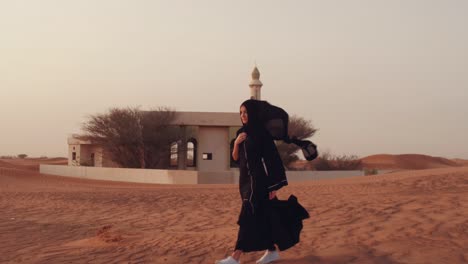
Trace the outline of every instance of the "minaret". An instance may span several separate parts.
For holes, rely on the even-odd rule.
[[[261,100],[261,88],[263,85],[261,81],[259,80],[260,76],[260,73],[257,67],[255,66],[254,70],[252,72],[252,79],[249,84],[249,86],[251,90],[251,99],[260,100]]]

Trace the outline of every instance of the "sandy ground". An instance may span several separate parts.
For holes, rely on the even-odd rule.
[[[460,159],[456,159],[452,160],[441,157],[435,157],[426,155],[416,154],[404,154],[398,155],[380,154],[378,155],[372,155],[361,159],[362,161],[362,166],[365,168],[390,169],[431,169],[436,168],[459,167],[465,165],[464,160]]]
[[[403,170],[414,170],[425,169],[444,168],[468,166],[468,160],[460,159],[449,159],[441,157],[436,157],[418,154],[402,154],[398,155],[384,154],[378,154],[365,157],[360,159],[361,163],[361,169],[365,168],[369,169],[390,170],[396,171]],[[292,164],[291,167],[301,170],[314,170],[315,164],[319,161],[317,160],[311,161],[299,160]]]
[[[43,175],[23,167],[5,166],[11,162],[3,160],[0,171],[0,263],[208,263],[212,263],[228,254],[233,248],[237,230],[236,222],[240,206],[240,199],[236,185],[201,185],[195,186],[169,185],[151,185],[82,180]],[[468,167],[458,167],[402,172],[386,175],[359,177],[336,180],[324,180],[291,185],[280,191],[279,197],[284,200],[291,194],[295,194],[311,214],[311,219],[305,220],[301,241],[296,247],[281,253],[282,259],[278,264],[295,263],[468,263]],[[242,263],[253,263],[262,253],[250,253],[242,256]]]

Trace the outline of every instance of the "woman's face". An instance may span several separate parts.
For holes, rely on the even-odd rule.
[[[248,122],[248,115],[246,107],[242,105],[240,108],[240,117],[243,124],[247,124]]]

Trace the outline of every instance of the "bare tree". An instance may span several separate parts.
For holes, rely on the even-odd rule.
[[[110,158],[116,163],[125,168],[162,168],[169,164],[169,149],[170,143],[176,140],[180,135],[178,127],[169,126],[175,115],[175,111],[165,107],[161,107],[151,111],[142,111],[138,108],[128,108],[121,109],[117,108],[112,108],[106,113],[93,115],[89,116],[87,121],[82,124],[83,135],[79,136],[79,139],[88,140],[103,147],[106,152],[110,154]]]
[[[313,126],[310,120],[305,119],[296,115],[291,115],[288,126],[288,133],[291,137],[295,137],[301,140],[307,139],[313,136],[317,130]],[[290,164],[300,159],[297,155],[299,148],[296,144],[289,144],[282,142],[277,145],[277,147],[279,152],[282,160],[285,167],[289,169]]]
[[[160,107],[150,111],[142,112],[142,125],[143,123],[142,131],[143,145],[145,146],[144,157],[148,168],[165,168],[169,167],[170,161],[170,147],[172,142],[176,142],[184,137],[189,137],[191,135],[185,135],[183,130],[178,126],[170,125],[171,122],[175,117],[176,112],[168,108]]]

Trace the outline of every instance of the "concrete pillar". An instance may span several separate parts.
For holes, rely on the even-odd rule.
[[[177,142],[178,150],[178,169],[180,170],[184,170],[188,167],[186,167],[187,159],[187,145],[186,126],[181,126],[181,132],[182,136],[180,140]]]

